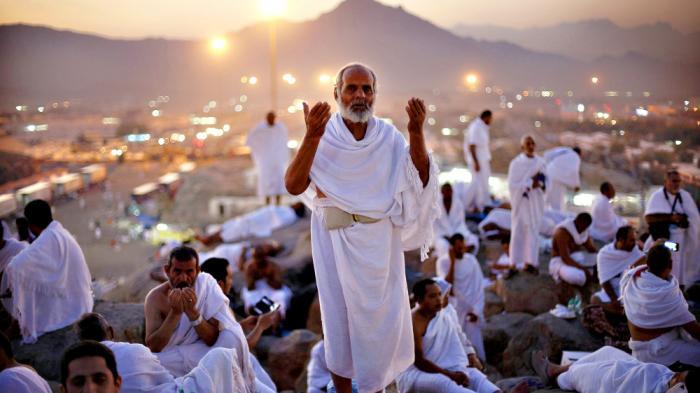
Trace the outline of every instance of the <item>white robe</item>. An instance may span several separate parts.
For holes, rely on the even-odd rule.
[[[200,265],[210,258],[222,258],[227,260],[234,273],[238,271],[238,265],[244,247],[246,247],[249,243],[240,242],[238,243],[225,243],[219,245],[210,251],[203,251],[199,253],[199,261]],[[250,248],[247,253],[248,254],[250,252]],[[247,256],[245,260],[248,260]]]
[[[84,313],[92,311],[93,305],[90,273],[81,248],[73,237],[59,222],[54,220],[49,225],[32,244],[14,257],[5,270],[5,276],[12,291],[12,301],[11,312],[14,318],[18,320],[24,344],[36,342],[39,336],[72,324]]]
[[[670,241],[679,243],[679,251],[672,253],[673,262],[672,273],[678,280],[681,285],[689,285],[700,279],[700,258],[698,258],[697,253],[700,249],[700,214],[692,196],[686,191],[681,189],[679,194],[682,202],[676,203],[674,213],[687,214],[690,226],[685,229],[672,225],[670,229]],[[668,198],[667,200],[662,188],[652,193],[647,202],[645,211],[645,215],[657,214],[671,214],[673,202],[675,197],[667,192]]]
[[[331,380],[331,374],[327,367],[325,357],[324,341],[322,339],[312,347],[311,351],[310,360],[307,366],[307,393],[321,393]]]
[[[289,308],[292,296],[292,291],[285,285],[278,289],[271,288],[265,279],[260,279],[255,282],[255,287],[252,291],[245,287],[243,288],[241,294],[241,298],[244,303],[246,310],[253,306],[265,296],[276,303],[280,305],[280,312],[283,319],[286,314],[286,310]]]
[[[610,282],[617,298],[620,296],[620,281],[623,274],[628,269],[644,255],[639,248],[635,246],[632,251],[621,250],[615,248],[615,243],[609,243],[600,249],[597,256],[597,268],[598,280],[601,285],[606,282]],[[612,301],[604,290],[602,289],[596,294],[600,300],[606,303]]]
[[[434,247],[438,257],[448,254],[450,245],[447,239],[458,232],[464,237],[466,246],[474,246],[474,250],[470,253],[477,255],[479,247],[479,238],[469,230],[466,224],[466,212],[463,204],[459,199],[453,198],[451,207],[449,212],[447,212],[444,203],[440,203],[441,210],[441,214],[435,221],[434,226],[435,242]]]
[[[466,132],[464,140],[464,149],[465,159],[472,176],[472,179],[470,187],[475,198],[474,203],[480,211],[490,202],[489,183],[489,179],[491,172],[490,164],[491,156],[489,145],[489,126],[482,119],[478,118],[471,122]],[[469,145],[476,145],[476,156],[480,166],[480,171],[476,171]]]
[[[290,225],[297,220],[296,214],[292,208],[287,206],[265,206],[243,215],[226,221],[222,226],[220,236],[224,242],[231,242],[243,239],[249,237],[269,237],[273,231]]]
[[[405,139],[393,126],[377,118],[370,119],[365,137],[357,142],[344,124],[339,113],[331,116],[319,145],[311,170],[312,187],[323,192],[328,198],[315,198],[311,226],[312,251],[321,307],[327,365],[332,372],[347,378],[356,378],[361,392],[373,392],[383,389],[403,370],[414,361],[413,339],[403,252],[421,247],[421,256],[425,259],[432,240],[432,224],[439,213],[438,198],[437,168],[431,159],[430,180],[425,189],[411,159]],[[355,224],[350,227],[328,231],[324,225],[324,209],[328,206],[334,206],[352,214],[359,214],[381,220],[372,224]]]
[[[605,242],[614,241],[617,230],[622,226],[627,225],[627,221],[623,218],[619,217],[615,212],[611,201],[604,195],[600,194],[595,199],[593,204],[591,213],[592,219],[592,223],[590,229],[591,238]]]
[[[484,317],[483,313],[485,301],[484,284],[484,279],[482,270],[476,258],[470,254],[464,254],[462,259],[455,261],[454,276],[452,291],[453,296],[450,299],[456,310],[463,330],[474,347],[479,358],[485,359],[485,354],[483,340],[481,332],[481,327],[484,323]],[[444,256],[436,261],[436,274],[444,279],[448,275],[450,267],[450,260],[449,256]],[[467,315],[471,313],[474,314],[479,318],[476,322],[470,322]]]
[[[539,231],[544,211],[544,193],[542,188],[532,188],[533,182],[532,178],[538,173],[543,173],[545,169],[545,161],[538,156],[529,157],[522,152],[510,162],[508,173],[508,184],[512,208],[512,215],[510,251],[510,260],[519,268],[523,268],[525,264],[537,267],[539,263]]]
[[[214,278],[209,274],[202,272],[197,276],[194,287],[197,298],[196,307],[205,320],[215,318],[219,323],[219,338],[213,346],[209,346],[202,341],[197,334],[196,330],[192,327],[187,315],[183,313],[177,327],[166,346],[156,354],[162,365],[176,377],[184,375],[197,365],[203,356],[213,348],[218,347],[233,348],[236,344],[236,336],[233,329],[237,324],[229,308],[229,300],[223,293]]]
[[[548,150],[544,154],[544,158],[547,163],[546,170],[547,181],[546,198],[546,205],[553,210],[562,211],[564,202],[564,196],[567,188],[573,189],[579,187],[580,189],[580,157],[572,148],[566,147],[559,147]]]
[[[0,250],[0,273],[2,273],[12,259],[29,245],[28,243],[19,241],[8,237],[5,241],[5,245]]]
[[[563,262],[561,257],[557,256],[550,259],[549,269],[549,273],[556,282],[562,280],[574,285],[583,285],[586,280],[586,275],[581,269],[568,265]],[[557,226],[555,230],[564,229],[572,238],[575,244],[580,246],[587,242],[589,238],[588,228],[582,232],[577,231],[573,217],[564,221]],[[594,267],[595,261],[589,264],[589,259],[582,251],[570,252],[570,257],[585,267]]]
[[[621,281],[621,296],[628,321],[638,327],[646,329],[657,329],[677,327],[696,320],[694,315],[689,311],[687,303],[679,287],[678,281],[673,276],[667,281],[646,270],[648,266],[639,266],[626,272]],[[642,361],[670,365],[677,361],[700,367],[700,342],[687,335],[684,330],[674,329],[652,340],[645,341],[629,340],[629,346],[632,351],[633,356]]]
[[[284,183],[284,176],[289,159],[288,138],[288,132],[285,126],[278,122],[271,126],[265,121],[260,123],[254,128],[249,131],[246,144],[251,150],[252,157],[258,172],[258,195],[263,197],[278,195],[282,195],[287,193]]]
[[[668,383],[674,377],[674,372],[662,365],[646,363],[641,362],[628,354],[614,347],[606,346],[577,360],[568,370],[558,376],[557,383],[561,389],[575,391],[581,393],[605,393],[609,392],[624,393],[666,393],[668,389]]]
[[[469,362],[463,341],[460,335],[460,327],[454,321],[448,310],[444,309],[437,313],[429,322],[422,340],[423,357],[443,369],[462,372],[468,376],[470,383],[468,389],[455,389],[457,385],[442,374],[423,372],[413,365],[399,375],[396,381],[399,393],[415,392],[420,393],[425,391],[438,392],[446,392],[450,391],[490,393],[498,390],[485,376],[476,369],[467,367]]]
[[[0,392],[15,393],[51,393],[52,391],[48,384],[36,371],[25,366],[10,367],[0,372]]]

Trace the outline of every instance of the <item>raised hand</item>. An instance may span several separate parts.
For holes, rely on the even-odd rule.
[[[173,288],[175,289],[171,289],[168,295],[168,302],[170,307],[172,311],[179,315],[183,313],[184,309],[183,305],[182,292],[180,289]]]
[[[426,110],[425,105],[422,99],[416,98],[414,97],[409,100],[407,105],[405,109],[409,117],[409,120],[407,128],[409,133],[422,134],[423,130],[423,124],[425,120],[426,114]]]
[[[184,311],[191,320],[199,316],[199,312],[196,308],[197,299],[196,292],[191,288],[183,288],[182,291],[182,302]]]
[[[329,104],[325,102],[316,103],[310,110],[307,103],[305,101],[303,105],[305,121],[307,130],[305,136],[316,139],[320,139],[324,133],[326,125],[331,116],[331,108]]]

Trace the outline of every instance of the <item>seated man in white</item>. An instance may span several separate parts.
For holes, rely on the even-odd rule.
[[[557,282],[562,281],[575,286],[584,286],[592,274],[591,268],[595,265],[595,260],[591,260],[597,250],[588,234],[588,228],[592,221],[591,216],[587,213],[580,213],[573,219],[567,220],[557,226],[552,239],[552,258],[549,265],[549,273]],[[586,255],[582,250],[587,250],[590,254]]]
[[[280,314],[279,309],[259,316],[250,316],[235,324],[232,330],[236,334],[237,342],[247,343],[247,349],[240,352],[239,357],[247,356],[255,372],[256,380],[256,384],[261,392],[265,390],[260,385],[264,385],[268,390],[276,391],[276,386],[268,374],[251,351],[253,351],[264,331],[278,323],[280,319]],[[201,271],[209,274],[214,278],[224,294],[229,294],[233,285],[233,272],[232,265],[226,259],[220,258],[211,258],[201,263]],[[243,332],[247,330],[247,335]]]
[[[307,366],[307,393],[320,393],[325,392],[327,387],[331,380],[331,374],[326,364],[324,342],[322,339],[314,345],[311,350],[310,360]]]
[[[500,240],[501,248],[502,252],[498,259],[489,263],[490,273],[492,277],[498,277],[502,276],[506,274],[511,270],[510,249],[510,236],[511,235],[507,234],[502,236]]]
[[[223,223],[220,230],[212,234],[204,236],[196,236],[196,239],[206,246],[213,245],[222,242],[229,243],[252,237],[269,237],[273,231],[290,225],[300,218],[304,217],[306,211],[303,203],[299,202],[289,206],[268,205],[245,214],[228,220]]]
[[[602,304],[606,311],[622,315],[624,314],[621,303],[619,302],[620,292],[620,281],[623,274],[632,267],[646,262],[646,256],[638,247],[634,229],[629,226],[623,226],[617,230],[615,237],[615,241],[602,247],[597,256],[597,270],[599,282],[601,286],[601,290],[595,293],[592,297],[591,302],[595,304]]]
[[[471,233],[466,224],[466,211],[461,201],[457,198],[453,197],[453,190],[451,184],[447,183],[441,186],[442,200],[441,207],[442,213],[439,218],[435,221],[434,227],[435,241],[434,245],[436,254],[438,258],[448,253],[450,247],[448,238],[456,233],[460,233],[465,239],[470,253],[476,254],[478,252],[479,242],[478,236]]]
[[[16,240],[11,237],[5,237],[6,230],[4,222],[0,226],[0,276],[4,270],[9,263],[12,258],[18,254],[28,246],[28,243]]]
[[[256,246],[253,252],[253,256],[252,260],[247,262],[244,269],[246,281],[246,286],[242,291],[241,296],[245,306],[246,312],[250,313],[250,309],[265,296],[276,303],[280,305],[280,313],[283,318],[291,302],[292,293],[288,286],[283,284],[281,270],[277,264],[269,257],[264,247],[260,246]]]
[[[601,393],[605,392],[626,393],[676,393],[695,392],[700,390],[700,373],[696,371],[674,372],[662,365],[642,362],[614,347],[606,346],[579,359],[573,363],[562,366],[549,362],[542,351],[533,352],[532,366],[545,385],[554,385],[564,390],[582,393]]]
[[[214,347],[233,348],[236,344],[236,336],[232,329],[237,324],[229,308],[229,300],[222,292],[213,277],[206,273],[200,273],[197,252],[185,245],[172,250],[168,263],[163,267],[169,280],[151,290],[145,300],[145,343],[159,359],[162,365],[176,377],[184,375],[194,368],[206,353]]]
[[[675,277],[671,275],[672,267],[671,251],[661,242],[652,247],[648,252],[646,266],[639,266],[627,272],[621,280],[621,296],[631,335],[629,346],[634,357],[644,362],[652,362],[669,366],[676,362],[688,364],[700,368],[700,325],[691,312]]]
[[[592,224],[589,230],[591,236],[595,239],[606,243],[612,241],[618,228],[627,224],[626,220],[615,213],[612,203],[616,193],[615,189],[612,184],[608,182],[603,182],[600,187],[600,193],[594,200],[591,213],[592,217]]]
[[[3,280],[11,292],[11,298],[4,301],[13,318],[17,319],[24,343],[32,343],[45,333],[60,329],[73,323],[84,313],[92,310],[93,302],[91,287],[91,276],[81,248],[71,234],[57,221],[53,220],[50,205],[42,200],[34,200],[25,207],[24,214],[28,221],[30,230],[37,236],[36,240],[12,259],[5,270]]]
[[[51,393],[52,391],[47,383],[34,369],[29,366],[18,363],[15,359],[9,339],[0,331],[0,392],[17,393]]]
[[[433,392],[438,393],[489,393],[500,392],[499,388],[489,381],[485,375],[475,368],[471,367],[460,336],[459,328],[454,322],[451,316],[442,309],[442,294],[438,285],[431,279],[425,279],[416,283],[413,288],[413,295],[417,305],[412,311],[412,315],[415,357],[415,363],[397,377],[397,386],[400,393],[418,392],[423,393]],[[528,392],[526,385],[517,387],[518,391]]]
[[[485,359],[485,354],[481,328],[484,323],[484,317],[483,313],[485,300],[483,272],[476,258],[472,255],[467,253],[463,236],[457,232],[450,239],[451,248],[448,255],[439,258],[436,264],[436,274],[452,285],[451,300],[457,312],[462,328],[475,349],[480,359]]]

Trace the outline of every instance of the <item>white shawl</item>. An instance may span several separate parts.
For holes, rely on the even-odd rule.
[[[117,364],[117,368],[122,380],[121,393],[157,393],[167,391],[175,392],[177,385],[174,378],[160,363],[157,357],[146,347],[140,344],[122,342],[104,341],[102,343],[110,349],[114,353]]]
[[[390,219],[395,226],[402,227],[402,239],[404,250],[421,248],[423,260],[427,258],[428,247],[433,243],[432,224],[440,213],[438,199],[438,169],[431,157],[429,182],[424,188],[409,153],[409,148],[403,135],[392,125],[375,117],[370,119],[364,139],[357,141],[344,123],[340,114],[334,113],[327,125],[325,132],[318,147],[311,170],[310,177],[315,187],[323,192],[331,204],[349,213],[362,215],[377,219]]]
[[[694,316],[688,309],[688,305],[679,287],[677,280],[673,277],[667,281],[647,271],[647,266],[640,266],[628,271],[621,280],[621,296],[627,318],[636,326],[649,329],[677,327],[696,320]]]
[[[238,357],[235,351],[231,349],[221,348],[212,348],[201,360],[197,366],[186,375],[177,379],[178,385],[178,393],[251,393],[255,390],[248,389],[243,375],[238,365],[239,363]]]
[[[616,231],[622,226],[626,225],[627,221],[616,214],[610,200],[604,195],[601,194],[596,197],[591,211],[592,223],[590,228],[591,236],[596,239],[604,241],[611,241],[615,236]]]
[[[571,188],[580,187],[580,157],[572,148],[566,147],[560,147],[545,151],[544,156],[547,163],[546,168],[547,181],[556,181],[562,183]]]
[[[54,220],[49,225],[32,244],[14,257],[6,268],[7,281],[12,291],[12,315],[18,320],[24,343],[33,343],[43,334],[72,324],[84,313],[92,311],[93,301],[91,286],[91,277],[81,248],[72,236],[59,222]]]
[[[572,237],[576,245],[582,245],[589,239],[588,229],[584,230],[583,232],[579,233],[575,225],[574,218],[571,218],[564,221],[555,227],[555,231],[560,228],[566,230]]]
[[[465,253],[462,259],[456,261],[455,266],[453,288],[453,295],[457,301],[456,307],[458,312],[463,320],[468,313],[476,314],[483,323],[483,312],[485,301],[483,273],[477,260],[472,254]],[[450,262],[449,256],[442,256],[436,264],[437,275],[444,279],[449,272]]]
[[[525,153],[521,153],[510,162],[508,173],[508,185],[512,208],[512,217],[517,220],[525,220],[529,226],[535,230],[539,231],[540,223],[544,210],[544,194],[542,188],[532,189],[533,180],[531,179],[539,172],[544,172],[545,168],[545,162],[540,156],[528,157]]]
[[[434,227],[435,237],[449,237],[456,233],[466,234],[470,234],[470,232],[466,225],[465,216],[466,218],[466,211],[461,201],[456,198],[452,198],[452,204],[449,212],[447,212],[443,202],[439,203],[441,214],[439,218],[435,222]]]
[[[307,384],[308,388],[307,393],[319,393],[323,391],[331,380],[331,374],[326,364],[325,356],[324,341],[321,340],[313,346],[311,351],[310,360],[307,366]]]
[[[0,372],[0,392],[15,393],[51,393],[52,391],[47,382],[34,370],[27,366],[21,365],[18,366],[7,368]]]
[[[599,283],[602,284],[619,275],[628,269],[644,255],[642,251],[637,247],[635,246],[632,251],[621,250],[615,248],[615,242],[603,246],[598,253],[597,258],[597,268]]]

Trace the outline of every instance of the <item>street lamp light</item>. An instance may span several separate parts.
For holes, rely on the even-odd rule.
[[[209,46],[211,51],[215,54],[220,54],[226,51],[228,44],[226,38],[222,37],[213,37],[209,42]]]

